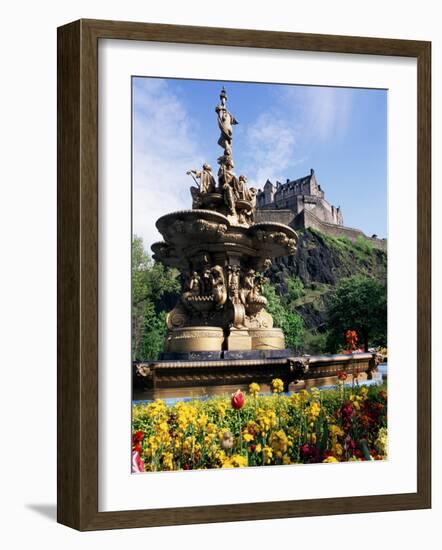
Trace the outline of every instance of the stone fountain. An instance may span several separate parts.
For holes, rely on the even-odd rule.
[[[219,167],[216,180],[209,164],[204,164],[201,170],[192,170],[188,172],[196,184],[191,187],[192,209],[166,214],[155,223],[164,240],[153,245],[154,259],[180,271],[183,283],[180,301],[167,317],[168,331],[165,354],[182,354],[200,352],[263,350],[281,350],[286,348],[282,329],[273,327],[273,320],[266,308],[267,301],[262,292],[266,270],[271,266],[271,258],[291,255],[296,251],[297,236],[294,230],[283,224],[267,222],[255,224],[256,188],[248,188],[246,175],[235,175],[232,147],[233,127],[238,123],[227,107],[227,94],[223,87],[216,110],[220,135],[218,142],[223,152],[217,161]]]
[[[227,94],[223,88],[216,110],[220,132],[218,143],[223,152],[217,161],[219,167],[216,179],[209,164],[204,164],[201,170],[188,171],[195,184],[191,188],[192,209],[167,214],[158,219],[156,225],[164,240],[152,245],[155,260],[179,270],[183,282],[179,302],[167,315],[167,338],[165,351],[159,361],[134,362],[134,399],[150,399],[168,397],[186,397],[229,392],[240,387],[244,389],[252,382],[258,382],[264,390],[269,390],[271,379],[279,378],[283,380],[285,390],[337,382],[337,373],[345,370],[349,376],[362,376],[371,379],[376,371],[378,361],[374,353],[362,353],[345,355],[295,356],[292,350],[286,349],[282,329],[274,327],[263,291],[267,271],[271,265],[271,259],[295,254],[298,236],[289,226],[273,222],[255,223],[255,207],[256,189],[247,185],[247,178],[243,175],[235,176],[232,150],[233,128],[238,122],[227,108]]]

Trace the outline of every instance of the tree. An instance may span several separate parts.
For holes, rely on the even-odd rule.
[[[271,284],[268,283],[264,285],[263,292],[268,301],[267,311],[272,315],[275,327],[280,327],[283,331],[285,336],[287,347],[296,349],[300,347],[304,328],[303,320],[300,315],[285,307],[282,303],[274,288]]]
[[[163,348],[163,344],[166,332],[165,312],[161,304],[161,298],[167,293],[177,293],[180,287],[177,277],[177,272],[164,267],[162,264],[154,262],[146,252],[141,237],[134,236],[132,244],[132,356],[134,360],[156,359]]]
[[[364,350],[367,352],[370,344],[386,345],[387,337],[387,290],[386,285],[374,279],[357,275],[343,280],[339,284],[328,308],[329,344],[332,351],[337,351],[345,345],[345,334],[347,330],[353,330],[357,332],[359,342],[363,344]]]

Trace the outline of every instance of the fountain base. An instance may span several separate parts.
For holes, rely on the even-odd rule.
[[[165,358],[158,361],[134,363],[134,399],[145,399],[194,397],[204,395],[220,395],[232,392],[239,388],[247,390],[250,383],[255,382],[261,385],[263,391],[271,391],[271,381],[277,377],[283,381],[285,391],[295,391],[313,386],[336,385],[343,372],[347,374],[347,381],[372,379],[379,362],[379,358],[376,353],[363,353],[309,356],[294,356],[292,351],[287,349],[270,351],[258,350],[245,351],[201,352],[175,354],[165,353]]]

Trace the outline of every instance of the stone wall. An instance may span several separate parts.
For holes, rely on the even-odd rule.
[[[295,218],[295,213],[288,209],[257,209],[255,219],[256,223],[265,222],[272,222],[281,223],[287,225],[292,226]]]
[[[293,212],[289,210],[269,209],[262,210],[258,209],[256,213],[256,222],[263,222],[265,221],[283,223],[297,229],[313,228],[335,238],[344,237],[354,241],[361,237],[370,242],[375,248],[387,251],[387,239],[372,238],[365,235],[361,230],[340,225],[333,224],[322,221],[309,211],[305,209],[295,216]]]

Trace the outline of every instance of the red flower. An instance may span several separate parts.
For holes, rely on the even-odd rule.
[[[144,435],[143,431],[139,430],[139,431],[133,433],[132,438],[133,445],[134,444],[140,443],[144,439]]]
[[[337,374],[338,379],[342,381],[345,381],[347,377],[347,373],[344,371],[338,371]]]
[[[300,447],[300,455],[302,459],[309,462],[310,463],[315,463],[320,461],[320,451],[318,447],[311,445],[310,445],[306,443]]]
[[[350,402],[346,401],[342,406],[341,409],[341,413],[344,418],[351,418],[353,414],[353,408]]]
[[[350,351],[354,351],[357,349],[357,345],[358,339],[357,332],[354,330],[347,330],[345,334],[345,337],[347,345],[347,349]]]
[[[306,443],[300,447],[300,453],[302,458],[307,459],[311,457],[312,452],[310,447],[309,444]]]
[[[140,430],[141,431],[134,432],[132,435],[132,447],[133,451],[135,451],[139,453],[141,452],[141,442],[143,441],[144,437],[144,433]]]
[[[234,409],[239,410],[244,406],[245,401],[244,394],[239,389],[233,394],[232,395],[231,400],[231,404]]]

